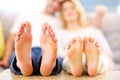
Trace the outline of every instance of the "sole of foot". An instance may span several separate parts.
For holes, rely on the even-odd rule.
[[[41,74],[44,76],[49,76],[52,72],[52,71],[56,65],[57,50],[57,40],[55,36],[55,32],[54,34],[52,27],[51,29],[51,26],[46,23],[42,26],[42,29],[40,38],[40,42],[42,50],[42,59],[40,69]]]
[[[29,22],[24,22],[26,23],[21,24],[21,26],[18,33],[17,34],[15,40],[15,49],[17,62],[17,66],[19,67],[21,71],[24,76],[28,76],[32,74],[33,70],[31,56],[31,49],[32,41],[31,30],[31,26]]]
[[[66,52],[70,66],[71,70],[73,76],[77,77],[82,75],[82,60],[83,46],[83,42],[81,38],[79,36],[77,39],[75,38],[68,44],[68,48]]]
[[[95,43],[95,42],[94,38],[89,38],[85,37],[83,42],[84,44],[84,51],[86,59],[86,62],[88,74],[90,76],[96,76],[97,75],[98,65],[100,53],[98,42]]]

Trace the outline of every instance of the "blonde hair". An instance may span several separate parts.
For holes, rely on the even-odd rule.
[[[61,4],[61,6],[64,6],[62,5],[66,2],[71,2],[75,7],[78,13],[78,21],[80,26],[83,26],[85,23],[85,19],[83,7],[77,2],[74,1],[76,0],[64,0]],[[67,24],[65,20],[64,19],[62,12],[62,7],[61,7],[60,14],[60,18],[64,29],[65,28],[67,27]]]

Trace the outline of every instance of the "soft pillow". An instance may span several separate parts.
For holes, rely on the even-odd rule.
[[[111,48],[113,51],[113,57],[114,55],[113,60],[116,62],[114,63],[120,64],[120,15],[118,14],[112,13],[107,14],[104,18],[103,21],[102,29],[110,44]]]
[[[2,25],[0,21],[0,60],[2,58],[4,51],[5,46],[4,41],[4,40],[3,34]]]

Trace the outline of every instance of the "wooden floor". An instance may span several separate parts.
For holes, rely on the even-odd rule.
[[[0,80],[120,80],[120,72],[118,71],[110,71],[104,74],[99,75],[95,77],[90,77],[86,75],[84,75],[80,77],[74,77],[71,75],[66,74],[63,70],[60,74],[53,76],[47,77],[37,76],[33,76],[27,77],[15,75],[12,73],[11,72],[8,68],[7,70],[6,70],[1,73],[0,74]]]

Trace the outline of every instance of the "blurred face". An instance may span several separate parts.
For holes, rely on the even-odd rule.
[[[72,2],[69,1],[65,2],[62,6],[62,14],[64,18],[65,21],[67,22],[76,21],[78,18],[77,10],[76,10],[75,6]]]
[[[59,10],[61,6],[62,5],[60,5],[63,0],[48,0],[47,5],[47,9],[50,14],[55,14],[58,10],[59,12]]]

